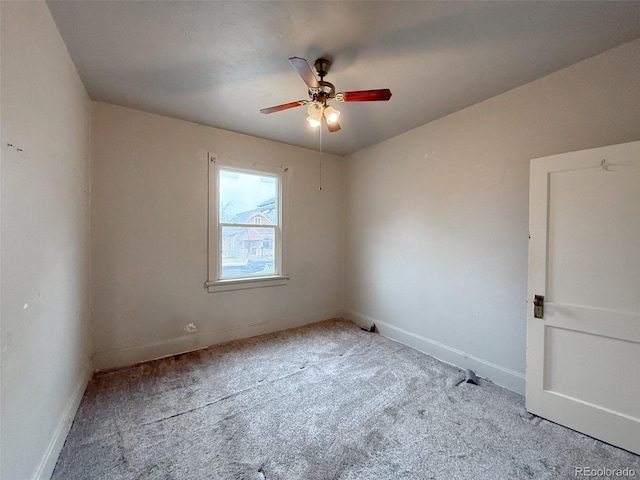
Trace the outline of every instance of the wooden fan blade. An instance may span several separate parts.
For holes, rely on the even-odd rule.
[[[309,102],[306,100],[300,100],[284,104],[266,108],[261,109],[260,112],[264,114],[268,114],[288,109],[304,105],[305,105]]]
[[[338,131],[342,128],[341,127],[338,121],[336,121],[332,123],[325,122],[329,131],[329,132],[333,133]]]
[[[378,89],[376,90],[368,90],[356,91],[337,93],[335,99],[341,102],[350,102],[373,101],[388,101],[392,95],[391,91],[388,89]]]
[[[306,84],[310,88],[319,88],[318,81],[306,59],[298,57],[290,57],[289,60],[291,64],[298,74]]]

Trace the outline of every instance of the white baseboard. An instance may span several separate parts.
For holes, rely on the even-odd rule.
[[[93,374],[93,364],[88,360],[76,385],[75,391],[69,400],[66,408],[55,430],[52,438],[47,449],[40,462],[32,480],[49,480],[54,470],[56,463],[74,419],[80,403],[89,382]]]
[[[137,346],[123,348],[94,353],[93,361],[96,371],[133,365],[143,362],[180,354],[205,348],[209,346],[230,341],[278,331],[332,318],[342,318],[342,309],[332,309],[312,313],[304,318],[281,319],[218,329],[206,332],[190,334],[158,342]]]
[[[510,390],[523,395],[525,394],[525,375],[469,354],[457,349],[400,328],[385,322],[351,311],[344,311],[344,317],[364,327],[368,327],[374,323],[381,335],[430,355],[440,360],[463,369],[471,369],[479,376]]]

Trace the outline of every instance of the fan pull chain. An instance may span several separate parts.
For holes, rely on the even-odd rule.
[[[319,167],[319,191],[322,191],[322,135],[323,125],[320,125],[319,132],[319,138],[320,142],[319,150],[320,154]]]

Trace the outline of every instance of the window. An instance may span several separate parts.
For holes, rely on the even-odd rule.
[[[286,284],[288,278],[284,273],[284,208],[286,197],[287,167],[278,168],[221,161],[214,155],[209,156],[209,278],[205,285],[210,292]]]

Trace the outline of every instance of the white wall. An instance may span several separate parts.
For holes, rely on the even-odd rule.
[[[91,372],[90,315],[90,101],[45,4],[41,2],[1,2],[1,65],[2,169],[1,233],[2,373],[0,474],[3,480],[49,478],[74,414]]]
[[[94,361],[97,368],[113,367],[189,350],[228,340],[339,316],[342,309],[343,218],[343,159],[329,155],[323,155],[323,191],[318,190],[320,153],[309,150],[107,104],[95,103],[93,113],[93,228],[93,289],[92,306]],[[287,165],[292,168],[290,208],[288,263],[291,279],[288,285],[227,292],[207,293],[203,287],[207,274],[207,150],[225,159],[255,162],[268,165]],[[199,331],[187,335],[184,327],[193,322]]]
[[[384,334],[487,377],[514,390],[524,392],[526,316],[529,160],[535,157],[640,139],[640,39],[354,154],[347,158],[346,183],[345,309],[347,317],[364,324],[374,321]]]

